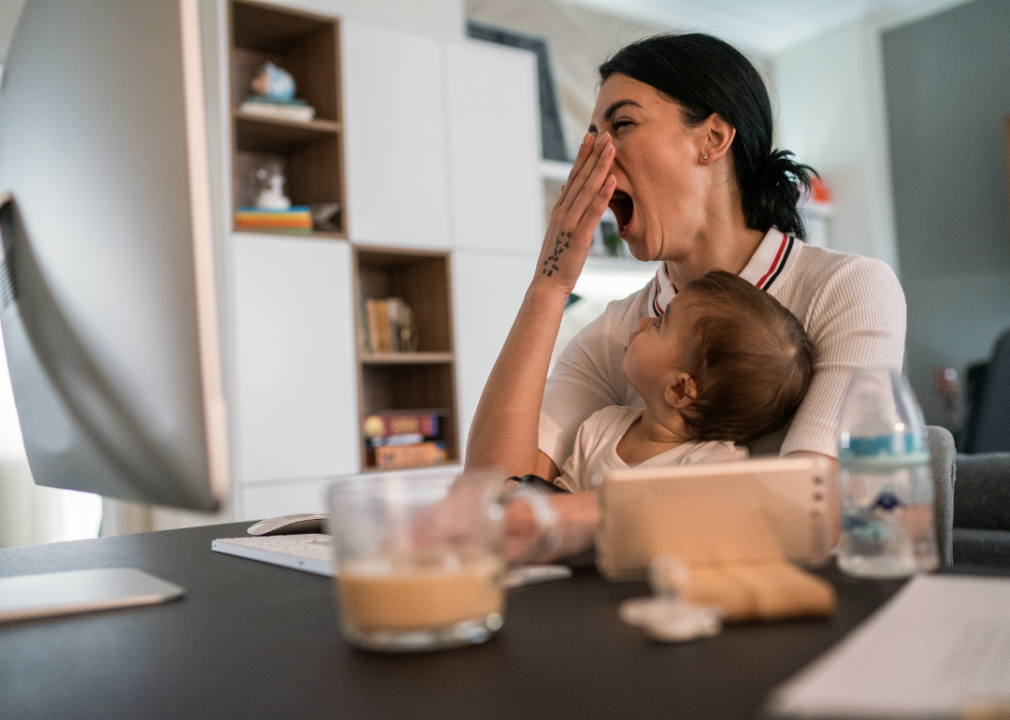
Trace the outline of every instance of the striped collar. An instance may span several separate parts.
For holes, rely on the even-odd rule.
[[[760,289],[767,291],[780,279],[790,266],[788,261],[796,256],[797,240],[772,227],[768,232],[740,275]],[[667,274],[665,263],[658,270],[650,288],[649,317],[661,317],[677,292]]]

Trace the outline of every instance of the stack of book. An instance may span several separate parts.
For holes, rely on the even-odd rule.
[[[251,96],[242,103],[239,110],[244,113],[279,119],[306,122],[313,120],[316,112],[314,107],[308,105],[306,101],[301,99],[281,100],[259,96]]]
[[[444,441],[437,440],[439,433],[439,419],[437,415],[425,412],[409,413],[399,413],[375,414],[365,419],[364,428],[367,439],[370,464],[382,469],[423,466],[445,461],[447,457]]]
[[[359,322],[361,351],[365,353],[386,353],[415,352],[417,348],[417,336],[412,309],[400,298],[391,298],[362,300],[360,310],[361,317]]]
[[[313,223],[310,208],[306,206],[294,206],[286,210],[277,210],[252,207],[240,207],[236,213],[236,229],[272,230],[287,233],[308,235],[312,233]]]

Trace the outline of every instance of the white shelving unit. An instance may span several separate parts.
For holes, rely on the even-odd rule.
[[[467,40],[448,40],[352,18],[340,18],[338,47],[341,125],[347,238],[320,235],[304,238],[263,233],[226,232],[223,252],[228,295],[229,377],[236,520],[324,509],[323,491],[330,476],[357,473],[362,466],[355,328],[354,257],[357,250],[411,254],[448,253],[455,364],[444,358],[442,364],[456,369],[458,442],[462,451],[473,412],[493,362],[506,337],[534,269],[543,233],[536,72],[531,53]],[[218,35],[218,60],[228,67],[228,33]],[[219,99],[229,111],[221,122],[223,137],[231,137],[230,100]],[[221,151],[219,162],[229,177],[230,156]],[[227,0],[216,3],[221,18],[228,18]],[[230,186],[221,192],[230,201]]]

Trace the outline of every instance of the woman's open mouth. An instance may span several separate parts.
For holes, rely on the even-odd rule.
[[[625,191],[615,190],[609,203],[609,207],[617,218],[619,234],[623,235],[632,218],[634,209],[634,203],[631,197]]]

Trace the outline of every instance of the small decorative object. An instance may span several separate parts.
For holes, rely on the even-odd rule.
[[[295,98],[296,84],[290,73],[270,62],[266,62],[257,69],[250,86],[251,93],[238,109],[244,113],[280,119],[307,122],[314,119],[316,110],[304,100]]]
[[[399,352],[416,352],[418,345],[417,331],[413,312],[409,305],[401,301],[398,310],[398,316],[396,320],[397,328],[399,336]]]
[[[284,185],[286,180],[279,163],[272,162],[264,165],[257,169],[256,174],[260,189],[255,204],[257,208],[275,210],[289,210],[291,203],[284,193]]]
[[[294,100],[296,85],[292,75],[285,70],[268,61],[259,67],[250,85],[253,94],[272,100],[284,102]]]
[[[338,201],[328,203],[317,203],[310,205],[311,209],[313,224],[314,228],[319,231],[330,232],[339,232],[342,230],[341,217],[341,205]]]
[[[617,224],[607,219],[602,219],[599,224],[603,235],[603,241],[607,251],[607,256],[622,258],[625,256],[623,243],[618,232]]]
[[[717,609],[696,606],[685,599],[686,591],[690,578],[690,571],[686,563],[678,557],[664,556],[656,558],[650,566],[649,579],[654,596],[624,600],[619,609],[620,618],[628,624],[639,627],[648,638],[664,642],[683,642],[719,634],[722,629],[722,619]]]
[[[626,258],[625,244],[619,236],[617,220],[612,211],[608,208],[595,228],[589,254],[602,257],[621,258]]]

